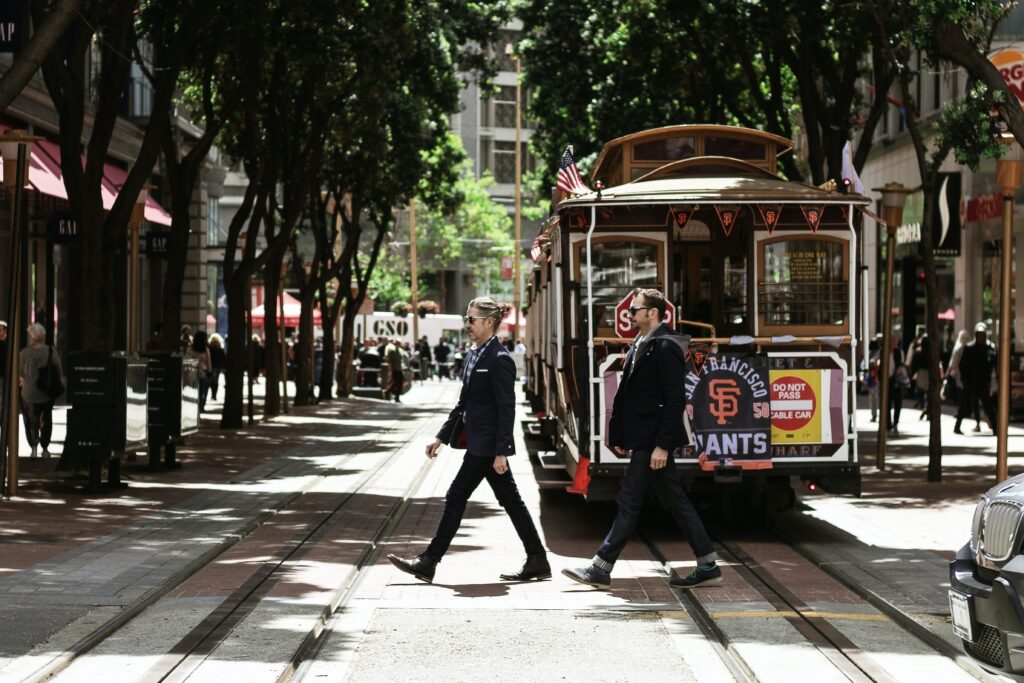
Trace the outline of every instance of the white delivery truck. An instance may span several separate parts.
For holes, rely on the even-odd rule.
[[[383,337],[402,340],[411,344],[415,341],[413,337],[413,319],[412,314],[402,317],[397,316],[390,312],[377,312],[366,315],[357,315],[354,322],[356,340],[361,345],[365,339]],[[426,336],[431,347],[435,346],[443,335],[449,341],[465,340],[464,324],[461,315],[439,314],[429,314],[416,320],[419,337]]]

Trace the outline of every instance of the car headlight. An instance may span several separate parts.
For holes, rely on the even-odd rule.
[[[978,553],[981,534],[981,527],[984,515],[985,507],[988,501],[986,497],[983,497],[976,506],[974,513],[971,527],[970,546],[972,553]]]

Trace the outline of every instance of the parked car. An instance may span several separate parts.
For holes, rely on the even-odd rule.
[[[1024,552],[1021,548],[1021,528],[1024,523],[1024,475],[1019,475],[997,485],[985,493],[974,512],[969,542],[960,549],[950,567],[950,583],[949,598],[954,632],[961,638],[966,653],[985,668],[1018,681],[1024,681],[1024,607],[1021,600],[1021,592],[1024,588]]]

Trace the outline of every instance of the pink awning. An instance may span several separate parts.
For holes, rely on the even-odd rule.
[[[284,303],[284,321],[285,326],[298,326],[301,312],[301,302],[290,295],[286,292],[283,293]],[[253,325],[259,326],[263,325],[266,313],[263,304],[252,309],[252,321]],[[313,308],[313,317],[314,325],[321,325],[322,321],[322,316],[319,308]],[[280,301],[276,300],[272,303],[278,313],[279,322],[280,324]]]
[[[45,139],[32,144],[29,168],[30,183],[40,192],[63,199],[68,199],[61,169],[61,155],[59,145]],[[127,172],[109,164],[104,164],[104,176],[101,180],[101,192],[104,209],[110,211],[118,194],[118,189],[127,178]],[[145,210],[145,220],[165,226],[171,226],[171,217],[152,197],[148,197]],[[0,133],[7,128],[0,125]],[[86,158],[82,157],[83,168]]]

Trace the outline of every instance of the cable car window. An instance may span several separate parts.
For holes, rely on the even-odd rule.
[[[763,279],[759,287],[759,311],[764,326],[840,326],[845,324],[849,309],[846,242],[823,238],[796,237],[762,242]]]
[[[709,136],[704,139],[704,154],[708,156],[720,156],[746,160],[764,160],[766,156],[766,145],[762,142],[734,138],[714,137]]]
[[[592,248],[594,312],[598,336],[614,336],[615,318],[615,306],[636,287],[646,287],[663,289],[659,271],[659,243],[654,243],[617,240],[592,243]],[[585,304],[587,264],[585,250],[581,245],[577,252],[579,265],[580,299],[583,308],[581,319],[585,319],[587,313]]]
[[[675,161],[693,157],[695,153],[694,137],[681,137],[679,138],[665,138],[637,144],[633,148],[633,159],[639,161]]]

